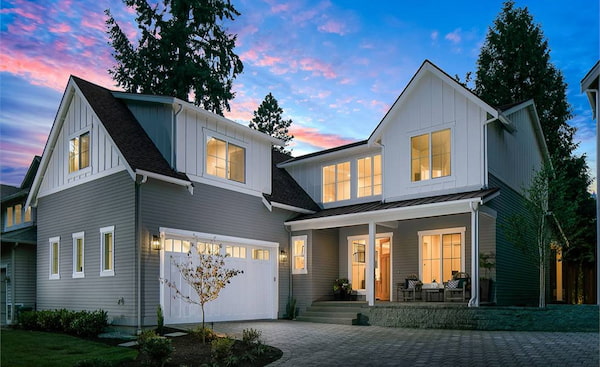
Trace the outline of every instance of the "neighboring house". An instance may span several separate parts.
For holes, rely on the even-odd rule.
[[[156,306],[162,305],[167,323],[197,322],[200,318],[198,309],[173,298],[172,290],[160,283],[160,277],[181,282],[171,259],[181,258],[193,242],[209,253],[219,243],[230,256],[227,264],[245,271],[225,288],[218,300],[207,304],[207,321],[283,317],[289,297],[296,298],[301,312],[314,300],[332,298],[332,284],[337,277],[349,277],[359,296],[370,303],[396,299],[397,285],[410,273],[417,273],[424,282],[445,281],[456,271],[470,272],[477,290],[479,252],[497,253],[495,301],[500,304],[535,304],[537,297],[537,271],[506,239],[501,228],[509,216],[522,208],[522,190],[548,155],[532,100],[497,109],[488,105],[427,60],[367,140],[295,158],[271,150],[283,142],[175,98],[111,91],[75,77],[70,77],[27,202],[38,209],[37,308],[105,309],[115,324],[140,327],[156,324]],[[479,306],[479,294],[474,290],[470,305]]]
[[[600,61],[598,61],[581,81],[581,92],[586,94],[589,100],[590,105],[592,109],[592,119],[596,120],[596,123],[598,124],[598,110],[600,106]],[[600,204],[598,200],[598,196],[596,196],[597,200],[597,209],[596,213],[597,219],[597,236],[596,259],[596,303],[600,305],[600,261],[598,261],[598,256],[600,256]],[[596,161],[596,171],[597,175],[596,180],[596,195],[598,195],[598,175],[600,172],[600,161],[597,154]],[[600,148],[600,134],[598,134],[598,125],[597,125],[596,144],[597,153]]]
[[[17,308],[27,308],[34,309],[36,304],[36,211],[30,207],[25,205],[28,194],[40,162],[40,156],[35,156],[19,188],[1,184],[1,236],[0,279],[0,325],[15,323],[17,314]]]

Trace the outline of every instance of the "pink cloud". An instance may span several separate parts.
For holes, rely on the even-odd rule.
[[[251,49],[241,54],[240,57],[242,60],[243,61],[254,61],[258,59],[258,54],[255,50]]]
[[[99,31],[103,33],[106,32],[106,27],[104,21],[104,17],[100,18],[98,18],[96,14],[95,16],[91,17],[92,18],[85,16],[82,18],[81,25],[82,27],[92,29]],[[91,21],[88,19],[94,19],[97,21]]]
[[[337,75],[333,69],[332,66],[325,63],[319,60],[312,58],[304,58],[300,60],[300,66],[302,70],[307,71],[312,71],[314,75],[321,75],[328,79],[333,79],[337,77]]]
[[[71,31],[71,27],[68,24],[64,23],[58,23],[60,24],[53,25],[49,27],[49,31],[53,33],[66,33]]]
[[[332,33],[337,34],[342,36],[348,33],[347,25],[343,23],[338,21],[333,20],[329,20],[324,24],[318,27],[318,30],[325,33]]]
[[[88,37],[80,35],[76,35],[75,37],[78,42],[82,45],[86,47],[89,47],[95,45],[97,41],[95,38]]]
[[[272,66],[281,62],[282,62],[282,59],[278,57],[266,56],[259,60],[255,63],[257,66]]]
[[[320,148],[325,149],[339,146],[349,144],[357,140],[335,134],[321,133],[315,128],[297,126],[292,126],[290,131],[294,136],[294,140],[301,142]]]
[[[41,16],[32,12],[28,11],[21,7],[17,7],[13,8],[5,8],[0,10],[0,14],[9,14],[13,13],[25,18],[32,20],[33,20],[39,23],[43,23],[43,20]]]
[[[232,120],[240,122],[247,125],[253,117],[253,113],[258,107],[261,103],[257,99],[251,98],[245,99],[237,98],[230,102],[231,110],[232,111],[224,113],[226,117]]]

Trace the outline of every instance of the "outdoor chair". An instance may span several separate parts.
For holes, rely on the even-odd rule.
[[[468,273],[462,272],[457,272],[453,277],[453,279],[445,283],[444,292],[444,301],[459,301],[464,302],[468,300],[468,296],[470,292],[470,277]]]
[[[409,279],[411,280],[407,280],[407,285],[401,284],[399,287],[399,295],[401,292],[403,301],[414,301],[421,298],[421,283],[419,280],[415,280]]]

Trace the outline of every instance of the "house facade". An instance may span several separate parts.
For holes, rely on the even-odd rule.
[[[227,264],[245,272],[234,278],[216,301],[207,304],[207,321],[275,318],[284,316],[289,298],[296,298],[300,313],[313,301],[332,298],[332,283],[337,277],[349,278],[359,297],[371,303],[398,299],[398,284],[414,272],[424,283],[445,282],[456,272],[469,272],[472,278],[471,306],[479,306],[479,253],[495,253],[497,266],[490,276],[495,280],[495,292],[483,301],[501,304],[526,304],[536,302],[537,273],[503,235],[502,224],[522,206],[522,190],[548,155],[532,100],[497,109],[486,104],[430,62],[426,60],[373,133],[364,141],[295,158],[273,151],[272,147],[283,142],[174,98],[111,91],[73,76],[69,80],[26,204],[37,208],[37,308],[105,309],[114,324],[138,327],[156,324],[156,308],[161,305],[167,323],[198,322],[200,309],[174,298],[173,291],[160,280],[176,281],[188,293],[175,265],[191,247],[228,253]]]
[[[41,157],[35,156],[20,186],[16,187],[5,185],[1,187],[1,221],[0,278],[0,325],[13,324],[16,320],[19,309],[34,309],[36,305],[36,209],[26,205],[27,197],[40,162]]]

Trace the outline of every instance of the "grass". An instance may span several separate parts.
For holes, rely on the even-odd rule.
[[[70,366],[81,360],[99,358],[109,361],[115,364],[127,360],[134,360],[137,355],[137,350],[121,347],[115,347],[105,344],[77,338],[69,335],[43,332],[7,329],[2,329],[0,336],[0,347],[1,351],[0,366],[35,366],[39,367]]]

